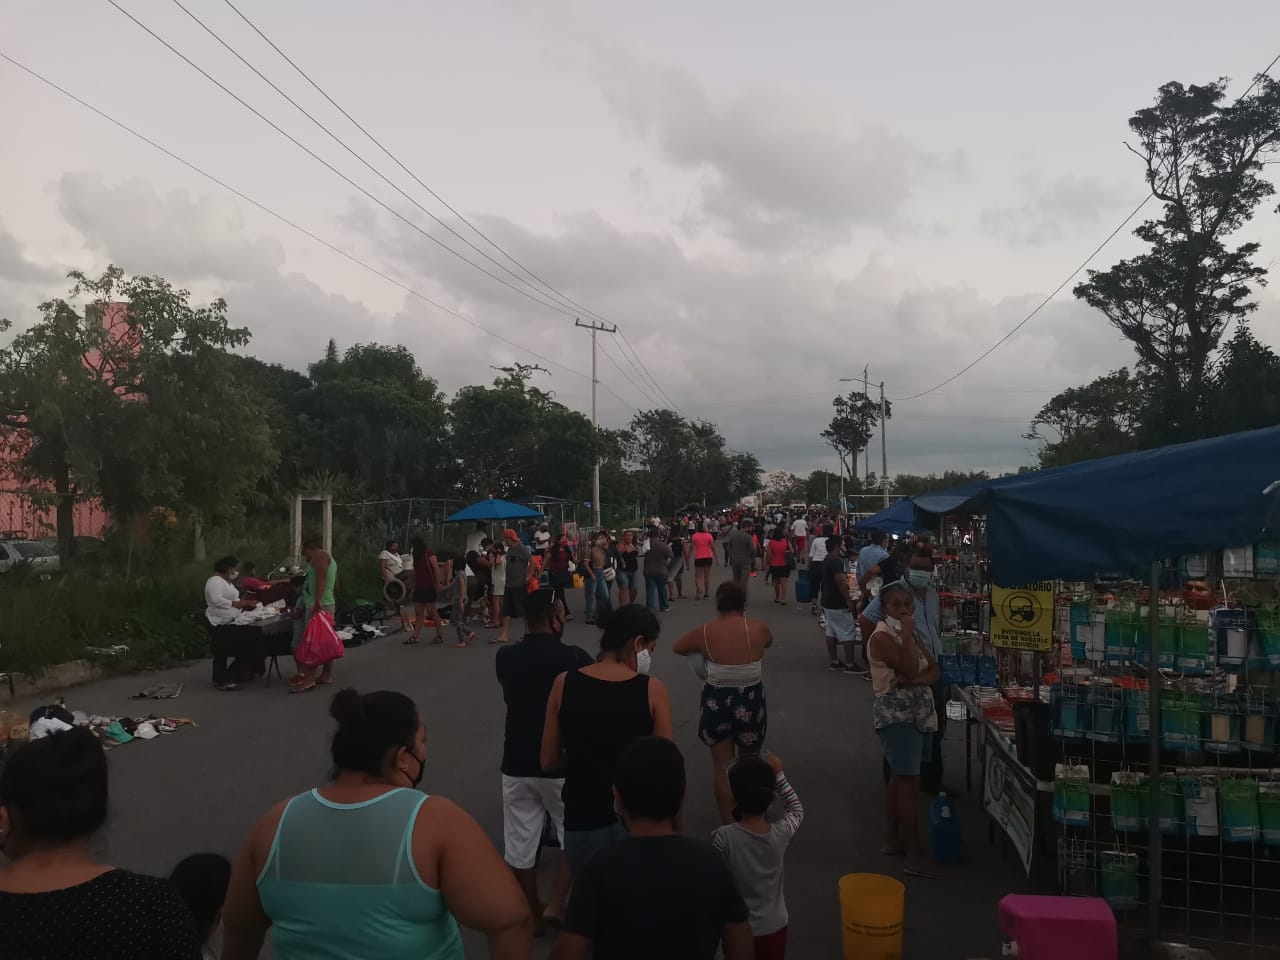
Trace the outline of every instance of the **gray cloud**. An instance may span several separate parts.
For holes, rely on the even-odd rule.
[[[1114,214],[1119,208],[1136,203],[1141,196],[1140,187],[1134,184],[1109,183],[1092,176],[1066,175],[1046,181],[1035,174],[1016,179],[1018,199],[1010,205],[988,207],[982,212],[980,220],[983,231],[1013,244],[1042,245],[1059,240],[1064,234],[1082,226],[1088,226]]]
[[[699,176],[698,218],[689,225],[710,225],[748,248],[772,248],[799,242],[822,244],[845,241],[855,227],[894,224],[911,195],[914,179],[926,169],[962,169],[961,157],[937,158],[880,124],[860,122],[845,110],[822,100],[757,89],[722,98],[710,93],[689,71],[645,57],[620,46],[601,49],[597,71],[605,98],[620,120],[633,132],[656,143],[665,161]]]

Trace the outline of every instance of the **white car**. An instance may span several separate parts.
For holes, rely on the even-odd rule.
[[[57,553],[38,541],[9,539],[0,539],[0,574],[8,573],[16,568],[27,567],[34,575],[47,580],[51,575],[60,571],[61,567],[60,559]]]

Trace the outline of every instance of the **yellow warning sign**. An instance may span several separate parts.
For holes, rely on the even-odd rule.
[[[1054,586],[1050,580],[1009,588],[993,586],[990,639],[993,646],[1026,650],[1045,651],[1051,650],[1053,639]]]

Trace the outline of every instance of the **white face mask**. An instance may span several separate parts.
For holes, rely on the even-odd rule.
[[[884,618],[884,622],[892,629],[896,632],[901,630],[902,624],[900,620],[891,616],[886,615]]]
[[[637,661],[636,668],[638,673],[642,675],[648,675],[650,671],[652,657],[650,651],[645,647],[637,651],[636,657]]]

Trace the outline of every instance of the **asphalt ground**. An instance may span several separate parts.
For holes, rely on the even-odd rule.
[[[1000,956],[996,905],[1003,894],[1028,890],[1020,865],[989,842],[978,795],[964,793],[963,724],[950,724],[945,746],[946,784],[957,797],[967,860],[930,880],[902,877],[901,861],[881,855],[883,808],[880,749],[871,724],[871,686],[858,677],[829,671],[821,632],[807,605],[775,606],[762,577],[752,581],[749,612],[770,622],[776,641],[766,658],[765,681],[769,706],[768,748],[781,756],[805,809],[805,820],[786,857],[786,897],[790,913],[789,956],[803,960],[841,957],[841,923],[836,884],[842,875],[855,872],[887,873],[906,882],[905,957],[942,960]],[[123,745],[110,753],[112,797],[109,824],[96,844],[103,859],[118,866],[162,875],[190,852],[212,850],[234,856],[251,825],[277,801],[318,784],[328,772],[328,699],[335,687],[292,696],[280,681],[227,693],[211,688],[208,660],[180,668],[102,681],[65,691],[67,705],[93,714],[182,716],[196,722],[172,735]],[[465,650],[433,645],[404,646],[394,634],[349,651],[336,668],[337,684],[368,690],[397,689],[415,698],[427,726],[428,758],[423,790],[448,796],[474,815],[501,851],[500,763],[505,709],[493,669],[492,631],[481,630],[478,642]],[[690,778],[683,823],[688,834],[706,838],[717,824],[710,782],[710,753],[696,736],[699,681],[669,647],[680,634],[715,615],[711,602],[672,601],[652,669],[671,689],[676,740],[685,755]],[[569,598],[576,619],[567,629],[565,640],[596,652],[599,633],[582,622],[582,595]],[[178,701],[133,701],[128,695],[154,683],[184,681]],[[487,957],[483,937],[467,935],[468,957]],[[541,941],[534,956],[546,957],[550,942]],[[27,710],[50,697],[17,702]]]

